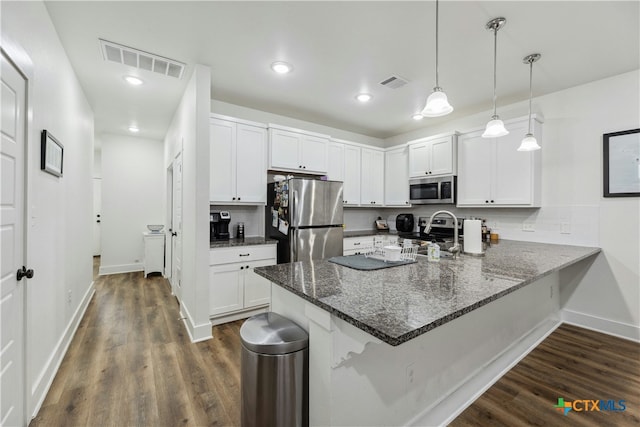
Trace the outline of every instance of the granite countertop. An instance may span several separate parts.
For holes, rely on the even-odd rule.
[[[277,244],[276,240],[269,239],[265,239],[264,237],[259,236],[257,237],[246,237],[243,239],[232,239],[228,240],[214,241],[210,242],[210,249],[219,248],[239,247],[244,246],[254,245]]]
[[[389,235],[396,236],[398,235],[397,231],[380,231],[373,229],[368,230],[364,230],[346,231],[343,234],[343,238],[356,237],[374,236],[379,235]]]
[[[397,346],[537,280],[562,268],[599,253],[599,248],[502,240],[486,249],[486,256],[480,257],[462,255],[455,259],[441,259],[439,263],[428,262],[425,256],[419,256],[417,263],[371,271],[358,271],[323,260],[308,261],[254,268],[256,273],[370,334],[393,346]]]

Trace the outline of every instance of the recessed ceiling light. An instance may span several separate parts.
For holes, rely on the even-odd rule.
[[[367,93],[361,93],[356,96],[356,98],[357,100],[364,103],[369,101],[372,99],[372,95],[371,95]]]
[[[135,126],[130,126],[128,129],[130,132],[135,133],[139,132],[139,128]]]
[[[417,121],[421,120],[425,117],[422,114],[418,113],[417,113],[413,115],[412,118]]]
[[[281,74],[286,74],[292,71],[293,67],[289,64],[285,62],[278,61],[271,64],[271,67],[274,72]]]
[[[130,84],[136,86],[143,84],[143,80],[137,77],[133,76],[123,76],[124,80]]]

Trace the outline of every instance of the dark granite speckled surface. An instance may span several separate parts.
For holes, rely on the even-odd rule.
[[[210,248],[223,248],[245,246],[254,245],[273,244],[277,244],[277,240],[267,239],[263,237],[247,237],[244,239],[232,239],[225,241],[216,241],[210,242]]]
[[[256,273],[391,345],[396,346],[493,301],[555,271],[600,252],[600,248],[535,243],[503,240],[487,248],[485,257],[460,256],[457,260],[442,259],[437,263],[427,262],[426,257],[418,256],[418,263],[385,269],[365,272],[344,267],[324,260],[301,262],[254,268]]]

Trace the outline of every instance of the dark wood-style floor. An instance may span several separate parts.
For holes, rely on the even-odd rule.
[[[240,426],[240,321],[213,327],[214,339],[196,344],[190,342],[180,318],[178,305],[166,280],[158,276],[144,279],[141,272],[99,277],[96,281],[96,291],[39,413],[29,426]],[[640,424],[640,345],[564,324],[452,422],[452,426],[597,425],[625,426]],[[565,417],[553,407],[559,397],[569,401],[580,399],[625,399],[626,412],[574,412]]]

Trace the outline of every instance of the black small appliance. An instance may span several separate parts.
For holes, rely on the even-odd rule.
[[[402,214],[398,214],[396,218],[396,228],[399,233],[409,233],[413,232],[414,228],[414,218],[413,214],[407,213]]]
[[[230,235],[229,232],[230,215],[228,211],[222,211],[218,212],[210,212],[210,241],[223,240],[229,240]]]

